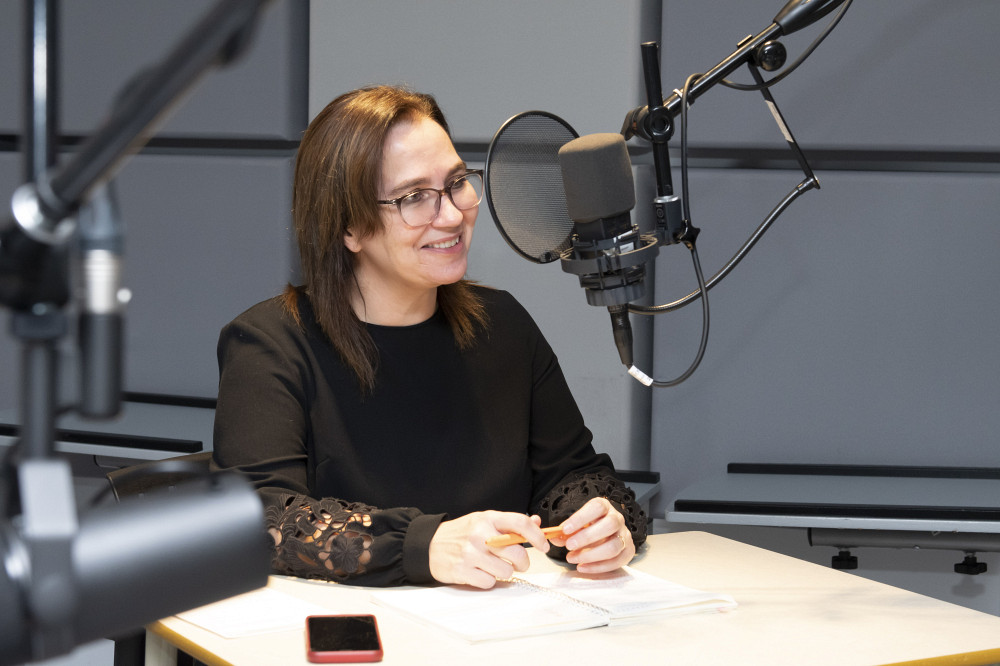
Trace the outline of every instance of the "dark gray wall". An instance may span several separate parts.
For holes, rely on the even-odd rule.
[[[642,97],[638,44],[644,39],[657,38],[659,27],[659,2],[636,0],[610,3],[599,0],[563,0],[552,2],[511,0],[500,3],[479,2],[459,7],[447,0],[438,0],[377,6],[340,0],[312,3],[310,109],[314,114],[335,95],[358,86],[376,83],[401,83],[434,93],[448,116],[456,142],[487,142],[506,119],[528,109],[542,109],[562,116],[582,134],[619,130],[626,110]]]
[[[988,110],[996,104],[994,39],[998,6],[988,0],[955,0],[944,5],[930,0],[915,0],[905,3],[855,1],[842,23],[803,66],[773,90],[796,136],[807,146],[867,149],[880,148],[996,149],[1000,141],[997,126]],[[731,52],[745,35],[763,30],[784,2],[769,0],[706,0],[702,2],[664,1],[662,69],[665,89],[682,86],[687,74],[705,71]],[[750,95],[717,87],[697,102],[691,125],[700,131],[699,145],[731,146],[761,144],[780,136],[764,106],[741,99]],[[824,20],[783,40],[793,60],[828,22]],[[751,80],[745,69],[731,78],[744,82]]]
[[[1000,429],[1000,357],[993,334],[1000,323],[997,301],[1000,191],[996,149],[1000,134],[991,110],[1000,100],[1000,91],[987,71],[993,49],[989,27],[1000,21],[1000,5],[972,1],[951,3],[946,13],[935,3],[856,3],[830,38],[799,71],[773,89],[779,105],[807,154],[818,148],[817,173],[823,188],[799,199],[731,277],[712,292],[713,325],[710,352],[695,378],[675,390],[654,393],[654,450],[668,481],[664,503],[685,483],[732,460],[981,465],[1000,465],[996,434]],[[703,231],[698,243],[706,270],[718,268],[783,193],[802,177],[793,171],[701,168],[692,173],[692,210]],[[751,15],[766,16],[772,3],[757,0],[733,4],[733,9],[708,22],[688,3],[666,2],[664,70],[680,71],[712,64],[731,49],[723,35],[744,35]],[[707,94],[692,107],[692,146],[781,146],[780,138],[758,96],[721,89]],[[658,373],[666,375],[687,357],[700,328],[694,311],[657,319]],[[659,266],[658,300],[669,300],[692,282],[680,251],[674,261]],[[973,148],[983,153],[956,167],[955,155]],[[668,338],[690,342],[668,355],[661,351]],[[836,159],[823,160],[823,149],[842,150]],[[873,160],[888,166],[865,171]]]
[[[528,306],[553,344],[601,446],[623,467],[649,466],[663,475],[664,489],[654,506],[658,518],[681,488],[735,460],[1000,466],[996,331],[1000,320],[996,303],[1000,152],[992,33],[1000,22],[1000,4],[988,0],[856,2],[840,26],[801,69],[773,90],[791,128],[813,161],[822,186],[793,205],[736,271],[712,292],[712,332],[704,364],[688,382],[675,389],[648,390],[621,373],[603,309],[588,307],[576,282],[556,266],[529,265],[506,248],[483,209],[474,249],[473,277],[511,290]],[[217,327],[243,308],[276,292],[295,270],[287,226],[290,148],[308,116],[336,94],[366,82],[404,82],[437,93],[472,161],[479,160],[498,125],[515,112],[539,108],[562,115],[582,133],[618,130],[625,112],[642,100],[638,42],[662,38],[663,89],[670,90],[727,56],[744,35],[762,30],[783,3],[770,0],[666,0],[659,2],[515,2],[456,5],[442,0],[370,8],[367,3],[321,1],[308,6],[304,0],[286,0],[271,7],[250,54],[235,69],[212,74],[164,129],[181,147],[148,151],[126,167],[118,182],[128,228],[128,276],[136,298],[130,310],[129,384],[135,390],[214,395]],[[691,202],[704,268],[714,273],[772,207],[801,177],[769,152],[733,152],[761,148],[783,150],[781,136],[758,95],[715,88],[691,109]],[[82,135],[99,123],[112,98],[132,73],[156,59],[196,18],[206,3],[79,0],[63,3],[64,131]],[[971,582],[940,571],[941,559],[911,552],[894,559],[862,559],[861,573],[999,613],[995,573]],[[642,357],[657,378],[669,378],[687,366],[698,342],[698,306],[634,325],[655,325],[654,354]],[[0,7],[0,135],[20,132],[20,2]],[[686,250],[667,247],[656,264],[656,302],[672,301],[695,286]],[[16,346],[7,337],[0,340],[0,408],[15,404]],[[753,529],[736,536],[826,562],[829,553],[800,552],[801,536]],[[0,190],[9,194],[21,179],[18,156],[0,152]],[[821,29],[815,26],[786,40],[793,58]],[[639,165],[639,190],[648,189],[648,167]],[[223,139],[222,148],[207,148],[204,138]]]
[[[210,71],[168,119],[145,150],[121,169],[115,182],[126,229],[125,284],[134,294],[127,312],[125,387],[131,391],[214,397],[217,383],[215,344],[220,327],[245,308],[278,292],[296,273],[289,221],[291,166],[298,138],[307,121],[308,4],[302,0],[274,3],[262,16],[249,50],[232,67]],[[70,138],[87,136],[105,120],[125,83],[146,67],[160,62],[213,4],[194,0],[167,3],[84,0],[59,3],[59,130]],[[10,138],[22,133],[22,2],[9,2],[0,9],[0,55],[4,73],[0,91],[0,134]],[[18,401],[17,342],[5,335],[0,340],[0,408],[10,408]],[[7,197],[24,178],[18,154],[0,153],[0,182]],[[64,400],[74,398],[75,355],[72,336],[64,341]]]
[[[1000,4],[978,0],[953,2],[855,2],[840,25],[800,70],[773,88],[774,97],[807,155],[811,155],[823,189],[806,194],[783,215],[739,268],[711,292],[712,328],[706,361],[688,383],[653,393],[653,468],[663,473],[664,491],[656,503],[660,517],[680,490],[736,461],[1000,467],[1000,351],[997,346],[1000,230],[1000,130],[993,111],[1000,102],[993,33],[1000,20]],[[733,159],[708,160],[703,150],[691,174],[691,202],[703,265],[712,273],[727,260],[779,198],[802,178],[767,156]],[[689,72],[704,71],[727,55],[743,35],[762,29],[781,3],[759,0],[693,3],[664,1],[664,53],[665,89],[680,84]],[[949,572],[961,554],[860,551],[861,573],[995,613],[1000,611],[995,573],[973,581]],[[704,95],[691,109],[691,149],[782,148],[782,138],[758,95],[718,88]],[[700,314],[696,306],[655,320],[656,375],[667,378],[687,366],[700,332]],[[803,531],[718,529],[722,532],[828,564],[832,549],[807,550]],[[694,287],[685,250],[674,249],[658,263],[657,302],[673,301]],[[986,555],[993,571],[997,555]]]
[[[77,0],[58,4],[61,94],[60,129],[67,134],[89,133],[103,121],[124,84],[147,67],[159,63],[216,3],[199,0],[154,1],[100,0]],[[303,127],[307,81],[305,71],[308,7],[304,0],[274,1],[264,13],[253,34],[251,48],[232,66],[209,73],[187,99],[178,107],[157,134],[188,137],[296,138]],[[0,133],[20,132],[22,95],[23,2],[5,2],[2,9],[0,57],[4,70],[0,100]]]

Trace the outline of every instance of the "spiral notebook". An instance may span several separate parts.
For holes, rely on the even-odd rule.
[[[574,571],[522,575],[486,591],[466,586],[450,586],[415,589],[381,590],[372,594],[372,601],[378,605],[396,610],[417,621],[433,625],[471,642],[505,639],[640,621],[644,619],[735,608],[737,604],[731,596],[692,589],[624,566],[619,571],[596,575],[580,574]]]

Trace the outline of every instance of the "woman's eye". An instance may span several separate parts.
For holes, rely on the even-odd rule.
[[[418,190],[406,196],[400,201],[404,205],[418,205],[424,202],[428,199],[428,190]]]

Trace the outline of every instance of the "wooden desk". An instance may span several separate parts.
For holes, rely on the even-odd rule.
[[[702,532],[653,535],[633,566],[691,587],[730,593],[740,605],[735,611],[675,617],[638,624],[471,645],[370,603],[367,588],[321,585],[272,577],[268,585],[328,608],[331,613],[376,613],[384,645],[384,664],[440,664],[481,665],[522,663],[590,665],[625,664],[733,665],[776,664],[848,666],[878,664],[987,664],[1000,662],[1000,618]],[[306,665],[303,630],[272,633],[241,639],[225,639],[176,618],[168,618],[148,627],[147,664],[169,663],[171,643],[210,665]],[[532,549],[532,570],[556,569],[558,565]]]

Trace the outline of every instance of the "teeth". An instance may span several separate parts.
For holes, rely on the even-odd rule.
[[[459,241],[458,237],[454,239],[446,242],[434,244],[430,244],[427,246],[431,248],[442,249],[446,249],[455,246]]]

